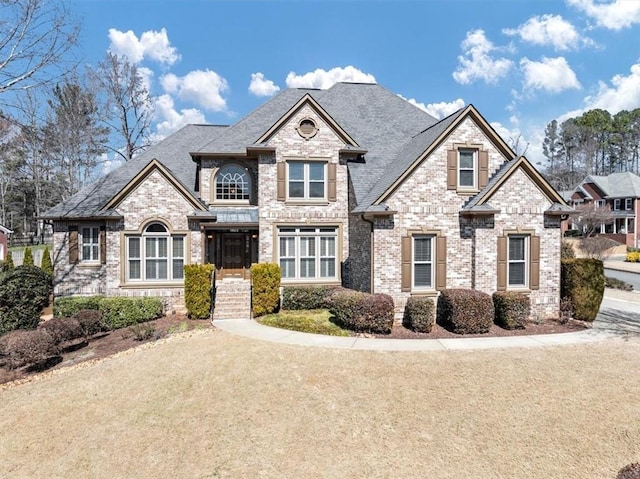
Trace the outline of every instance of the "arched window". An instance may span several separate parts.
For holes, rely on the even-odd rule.
[[[249,201],[251,188],[250,176],[247,170],[240,165],[224,165],[217,173],[215,183],[215,201]]]
[[[127,241],[127,279],[131,281],[178,281],[183,279],[183,272],[185,252],[185,235],[171,235],[167,227],[159,222],[153,222],[144,229],[141,236],[128,236]]]

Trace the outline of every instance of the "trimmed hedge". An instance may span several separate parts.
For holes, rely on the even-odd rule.
[[[34,330],[16,330],[4,335],[0,339],[0,355],[9,369],[13,369],[28,365],[34,365],[45,361],[50,358],[58,355],[59,351],[54,339],[47,331],[40,329]]]
[[[43,330],[50,334],[56,344],[72,341],[85,337],[83,330],[78,320],[74,318],[53,318],[42,323],[39,327],[39,329]]]
[[[601,260],[590,258],[579,258],[575,259],[566,259],[561,261],[561,297],[570,299],[573,306],[573,318],[584,321],[594,321],[598,313],[603,298],[605,286],[605,278],[603,264]]]
[[[255,317],[276,312],[279,306],[280,292],[279,292],[281,276],[280,266],[274,263],[258,263],[251,266],[252,288],[252,310]]]
[[[495,313],[495,323],[501,327],[508,330],[517,329],[524,329],[530,315],[530,297],[524,294],[515,292],[500,291],[493,294],[493,301]]]
[[[51,276],[47,274],[38,267],[26,265],[17,267],[3,273],[0,277],[0,334],[17,329],[35,329],[40,321],[40,314],[42,310],[48,303],[52,288]]]
[[[97,297],[68,297],[56,299],[54,303],[54,316],[71,316],[82,310],[92,309],[100,311],[104,325],[107,330],[117,329],[152,320],[161,316],[163,312],[163,307],[161,299],[156,297]]]
[[[437,323],[457,334],[478,334],[488,332],[494,321],[494,308],[492,298],[489,294],[480,291],[468,289],[449,289],[442,290],[438,299],[437,310]]]
[[[73,314],[72,318],[78,322],[84,336],[87,340],[91,337],[99,333],[108,329],[103,320],[102,319],[102,313],[98,310],[87,310],[81,310]]]
[[[282,310],[304,310],[325,309],[327,304],[327,297],[341,287],[339,286],[284,286],[282,294]]]
[[[404,311],[403,324],[408,328],[417,332],[430,333],[435,322],[435,305],[433,300],[428,297],[413,296],[408,298]]]
[[[213,264],[192,264],[184,266],[185,286],[184,285],[185,303],[189,317],[193,319],[205,319],[210,316],[212,307],[211,300],[211,279],[213,272]]]
[[[391,332],[394,320],[394,306],[393,299],[387,294],[370,294],[352,290],[344,289],[333,292],[327,299],[328,309],[335,318],[335,322],[343,328],[358,332],[389,334]]]

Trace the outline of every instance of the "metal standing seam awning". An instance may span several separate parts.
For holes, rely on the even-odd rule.
[[[208,212],[200,212],[194,218],[199,219],[203,228],[258,228],[258,206],[254,207],[210,207]]]

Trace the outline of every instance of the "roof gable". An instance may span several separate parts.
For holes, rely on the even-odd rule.
[[[387,172],[372,190],[358,210],[366,208],[368,203],[378,205],[384,202],[416,168],[456,130],[465,119],[470,118],[483,131],[485,135],[507,159],[515,159],[515,154],[472,104],[470,104],[436,123],[412,138],[398,154],[395,161],[390,164]]]
[[[103,210],[110,210],[116,208],[120,203],[155,171],[159,172],[194,208],[195,210],[206,211],[207,209],[203,203],[186,187],[175,177],[175,175],[156,159],[153,159],[104,206]]]
[[[266,142],[284,125],[302,109],[307,106],[313,109],[327,125],[329,125],[336,135],[342,139],[348,146],[359,147],[357,143],[320,105],[308,92],[299,100],[267,130],[254,142],[258,145]]]

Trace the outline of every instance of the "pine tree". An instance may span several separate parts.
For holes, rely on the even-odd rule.
[[[29,265],[33,266],[34,265],[34,261],[31,249],[27,246],[26,248],[25,246],[23,261],[22,265]]]
[[[5,260],[5,264],[9,269],[13,269],[14,268],[14,264],[11,251],[9,250],[8,249]]]
[[[53,267],[51,259],[50,252],[48,246],[46,246],[43,252],[43,254],[40,267],[45,272],[51,275],[53,274]]]

